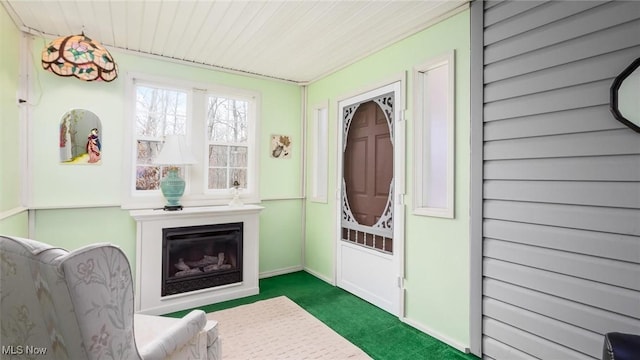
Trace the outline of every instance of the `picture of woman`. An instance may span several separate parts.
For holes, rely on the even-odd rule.
[[[87,154],[89,154],[89,158],[88,163],[94,163],[99,162],[101,158],[101,144],[98,135],[98,128],[92,128],[87,140],[86,149]]]

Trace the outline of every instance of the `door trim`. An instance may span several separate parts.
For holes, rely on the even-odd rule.
[[[469,256],[470,262],[469,275],[470,279],[469,290],[469,347],[468,351],[477,356],[482,358],[482,336],[483,330],[482,326],[483,258],[483,173],[483,153],[484,141],[483,130],[484,126],[483,119],[483,103],[484,37],[484,2],[471,2],[471,16],[470,103],[470,201]]]
[[[338,284],[339,264],[339,243],[341,236],[341,199],[343,168],[343,152],[341,151],[344,140],[343,129],[343,121],[341,111],[341,102],[348,100],[354,103],[368,100],[372,97],[372,93],[379,94],[387,93],[392,91],[396,94],[395,98],[394,141],[394,202],[393,206],[394,214],[394,224],[393,231],[394,247],[393,256],[395,261],[398,286],[398,314],[392,314],[402,319],[405,314],[404,299],[405,237],[405,205],[404,200],[406,192],[405,180],[406,176],[406,123],[405,119],[406,105],[406,71],[385,81],[368,87],[351,95],[339,97],[336,101],[337,124],[336,129],[337,140],[336,145],[336,189],[335,194],[336,204],[334,208],[335,213],[334,234],[333,244],[334,248],[334,284]]]

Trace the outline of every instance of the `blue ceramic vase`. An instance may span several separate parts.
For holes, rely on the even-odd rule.
[[[169,168],[165,177],[161,180],[160,185],[161,190],[164,196],[167,201],[167,207],[180,207],[179,200],[183,195],[185,187],[185,182],[179,175],[179,168]]]

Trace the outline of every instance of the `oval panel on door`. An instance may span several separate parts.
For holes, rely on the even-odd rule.
[[[344,178],[346,190],[346,197],[353,216],[360,225],[373,226],[383,216],[388,201],[390,188],[393,177],[393,146],[391,141],[389,125],[384,112],[376,102],[369,101],[359,105],[353,117],[348,130],[346,147],[344,151]]]

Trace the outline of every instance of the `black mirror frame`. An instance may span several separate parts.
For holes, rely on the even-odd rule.
[[[613,115],[616,119],[624,124],[633,130],[640,133],[640,127],[628,119],[623,116],[618,109],[618,91],[623,81],[630,75],[638,68],[640,67],[640,58],[637,58],[615,78],[613,83],[610,89],[610,110]]]

